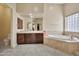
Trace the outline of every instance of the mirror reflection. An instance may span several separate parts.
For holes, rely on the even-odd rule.
[[[43,27],[43,18],[32,18],[32,22],[29,22],[28,21],[27,26],[28,31],[42,31]]]

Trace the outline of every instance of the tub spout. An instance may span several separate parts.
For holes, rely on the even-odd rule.
[[[71,35],[70,38],[71,41],[73,39],[73,35]]]

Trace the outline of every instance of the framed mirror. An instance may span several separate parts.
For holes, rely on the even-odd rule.
[[[23,29],[23,20],[19,18],[17,18],[17,29]]]

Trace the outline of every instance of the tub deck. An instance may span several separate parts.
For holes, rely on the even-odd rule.
[[[44,44],[57,49],[69,54],[74,55],[76,55],[76,51],[77,53],[79,50],[79,41],[73,40],[72,41],[68,40],[63,40],[55,38],[47,37],[45,37],[44,40]]]

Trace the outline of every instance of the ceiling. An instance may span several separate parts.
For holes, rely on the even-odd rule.
[[[44,9],[43,3],[17,3],[16,6],[16,11],[22,16],[26,16],[24,17],[31,15],[37,16],[38,15],[39,16],[43,14],[43,9],[44,11],[43,7]]]

